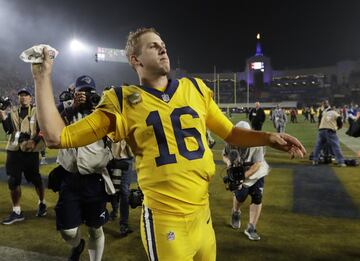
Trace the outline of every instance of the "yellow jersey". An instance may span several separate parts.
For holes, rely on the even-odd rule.
[[[186,78],[176,80],[170,80],[165,90],[134,85],[119,87],[105,92],[98,106],[97,110],[113,115],[116,120],[116,126],[114,131],[108,134],[115,142],[124,139],[130,146],[135,156],[136,169],[138,176],[138,183],[144,194],[144,203],[148,208],[173,214],[189,214],[195,212],[199,206],[204,206],[208,204],[208,185],[215,171],[215,166],[212,153],[206,142],[206,129],[208,128],[224,140],[230,133],[234,125],[225,117],[212,98],[212,92],[200,79]],[[71,134],[63,135],[61,143],[66,146],[65,136],[71,136]],[[93,128],[100,128],[96,122],[90,121]]]

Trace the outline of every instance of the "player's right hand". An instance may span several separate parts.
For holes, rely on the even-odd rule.
[[[38,80],[45,77],[49,77],[51,75],[52,71],[53,63],[53,58],[51,57],[54,57],[53,51],[49,50],[45,47],[44,46],[43,52],[44,56],[43,63],[35,63],[31,64],[31,69],[33,77],[36,80]]]

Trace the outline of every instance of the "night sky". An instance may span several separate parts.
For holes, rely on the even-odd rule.
[[[74,37],[91,44],[94,48],[98,46],[124,49],[127,33],[139,27],[155,27],[160,33],[167,46],[173,69],[178,65],[189,72],[212,72],[214,64],[219,72],[244,71],[245,59],[255,54],[256,34],[261,32],[264,55],[271,57],[273,68],[279,70],[287,68],[301,68],[332,65],[341,60],[360,58],[360,1],[253,1],[238,1],[239,8],[234,5],[235,1],[149,1],[104,1],[0,0],[0,29],[2,33],[0,37],[0,59],[4,61],[1,68],[13,67],[20,71],[25,68],[25,74],[29,73],[28,67],[18,59],[18,55],[24,49],[38,43],[48,43],[60,50],[60,55],[57,59],[57,74],[70,78],[87,71],[100,73],[106,71],[108,78],[110,74],[133,74],[126,64],[93,65],[93,54],[83,57],[70,58],[67,50],[68,42]]]

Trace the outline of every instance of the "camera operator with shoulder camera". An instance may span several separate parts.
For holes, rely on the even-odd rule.
[[[7,153],[6,166],[6,172],[9,177],[8,181],[13,207],[12,212],[1,223],[7,225],[24,220],[24,216],[20,206],[22,172],[27,181],[33,183],[39,198],[38,210],[36,216],[41,217],[47,215],[47,210],[44,198],[44,189],[42,179],[39,170],[39,151],[44,150],[44,143],[39,133],[39,129],[35,107],[31,105],[32,97],[30,90],[27,88],[23,88],[18,91],[19,106],[15,106],[11,107],[10,112],[6,113],[4,110],[0,110],[0,119],[2,122],[4,130],[9,137],[6,149]],[[11,105],[8,103],[0,109],[5,109]]]
[[[56,225],[62,237],[72,248],[69,258],[69,260],[79,260],[81,254],[84,249],[85,244],[85,240],[81,238],[81,235],[79,226],[83,223],[87,224],[89,235],[88,247],[90,260],[101,260],[104,248],[104,244],[105,238],[102,227],[108,221],[108,213],[106,207],[107,200],[109,194],[114,194],[115,190],[106,167],[112,158],[110,149],[106,145],[106,139],[100,139],[100,140],[83,147],[59,150],[57,161],[60,165],[53,170],[49,177],[49,187],[55,191],[59,191],[59,198],[55,208],[56,214]],[[66,123],[70,124],[83,118],[92,112],[99,101],[100,97],[96,92],[96,88],[94,80],[89,76],[85,75],[77,78],[75,85],[75,92],[72,100],[63,101],[58,108]]]
[[[264,151],[263,147],[258,147],[244,148],[231,146],[226,143],[223,153],[223,159],[228,167],[228,176],[223,181],[228,184],[229,189],[234,193],[233,200],[233,207],[230,225],[235,229],[239,229],[241,225],[241,213],[240,209],[241,205],[246,199],[249,194],[251,197],[251,201],[249,217],[249,223],[244,232],[250,240],[260,240],[260,236],[257,234],[256,227],[261,211],[262,205],[262,197],[264,186],[264,177],[269,173],[269,168],[264,158]],[[236,124],[236,127],[251,129],[250,124],[244,121],[241,121]]]

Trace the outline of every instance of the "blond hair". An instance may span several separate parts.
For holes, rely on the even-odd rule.
[[[153,28],[138,28],[135,32],[131,32],[129,33],[125,49],[126,56],[130,64],[130,59],[131,55],[138,55],[140,54],[139,41],[140,37],[145,34],[150,32],[153,33],[154,33],[160,36],[160,34]]]

